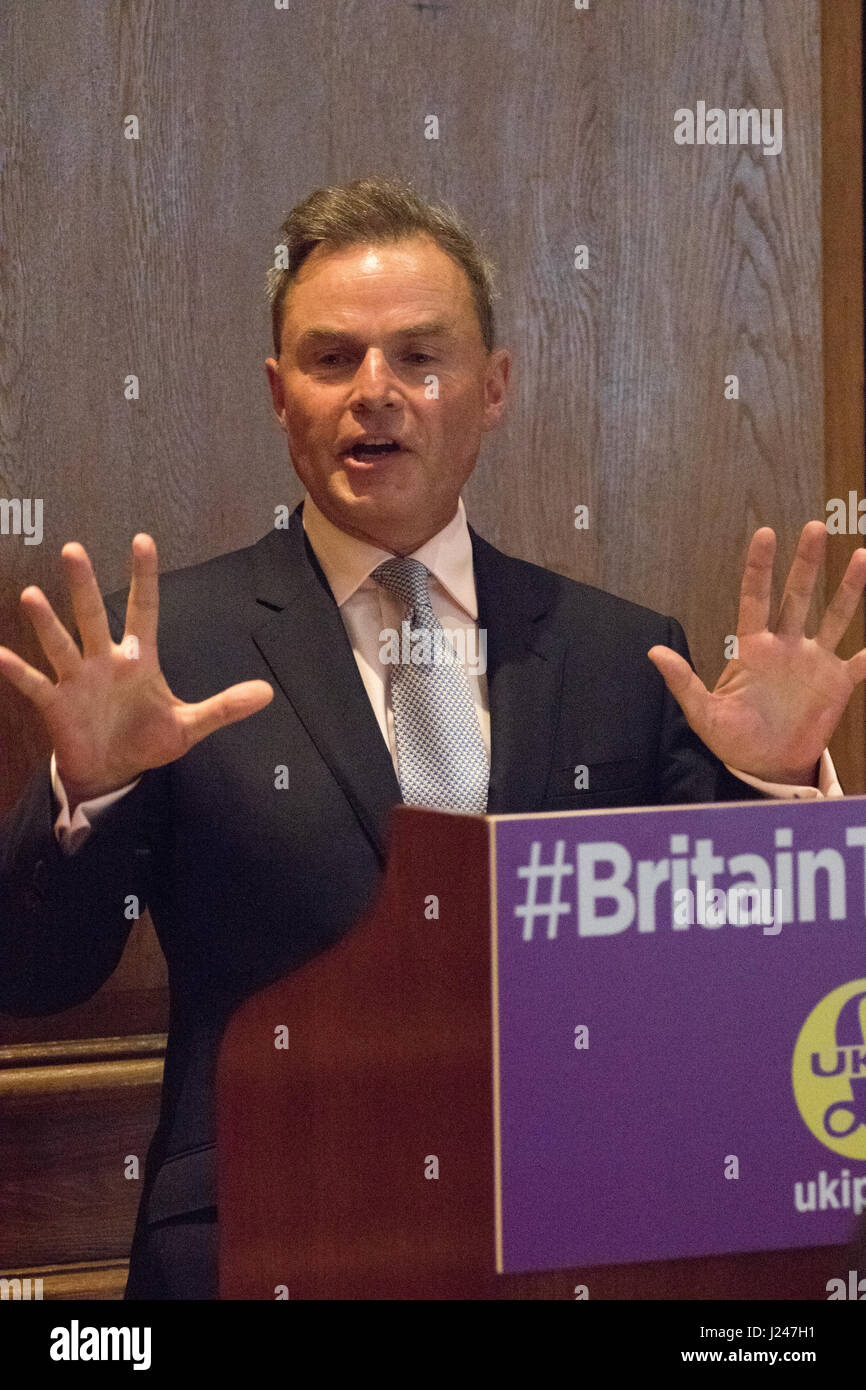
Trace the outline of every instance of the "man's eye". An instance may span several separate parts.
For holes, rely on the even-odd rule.
[[[320,357],[319,361],[321,365],[331,365],[337,360],[341,359],[345,355],[335,352],[326,354]],[[424,353],[420,351],[406,355],[410,358],[420,359],[420,361],[425,363],[433,360],[432,355]]]

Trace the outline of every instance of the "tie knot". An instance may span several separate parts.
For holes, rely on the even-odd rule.
[[[428,585],[429,572],[421,562],[409,557],[395,557],[375,568],[371,577],[380,585],[393,594],[413,611],[431,606]]]

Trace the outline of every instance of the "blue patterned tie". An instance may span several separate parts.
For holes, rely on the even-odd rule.
[[[391,666],[390,685],[397,749],[400,784],[404,803],[470,813],[482,813],[486,810],[489,779],[489,762],[467,676],[432,607],[428,587],[428,571],[422,563],[409,557],[395,557],[372,571],[372,578],[407,607],[411,651],[424,651],[413,639],[416,633],[428,633],[430,660],[399,662]]]

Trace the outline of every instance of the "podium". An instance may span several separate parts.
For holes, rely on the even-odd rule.
[[[518,818],[453,815],[400,806],[392,814],[388,867],[375,902],[361,922],[331,948],[241,1004],[223,1036],[218,1065],[217,1166],[220,1225],[220,1297],[226,1299],[562,1299],[706,1299],[825,1299],[827,1281],[849,1269],[847,1244],[499,1274],[495,1008],[494,853],[497,823]],[[578,823],[583,812],[556,818]]]

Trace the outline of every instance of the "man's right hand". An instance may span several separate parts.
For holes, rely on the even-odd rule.
[[[157,651],[158,565],[155,541],[142,532],[132,539],[133,569],[122,644],[113,643],[105,609],[87,552],[75,541],[63,546],[61,557],[82,644],[81,652],[38,586],[25,588],[20,601],[59,680],[57,685],[10,650],[0,646],[0,673],[34,704],[42,716],[54,749],[57,769],[72,808],[80,803],[122,787],[146,771],[177,759],[212,732],[243,719],[269,704],[274,689],[264,680],[249,680],[232,686],[197,704],[188,704],[173,696],[161,672]]]

